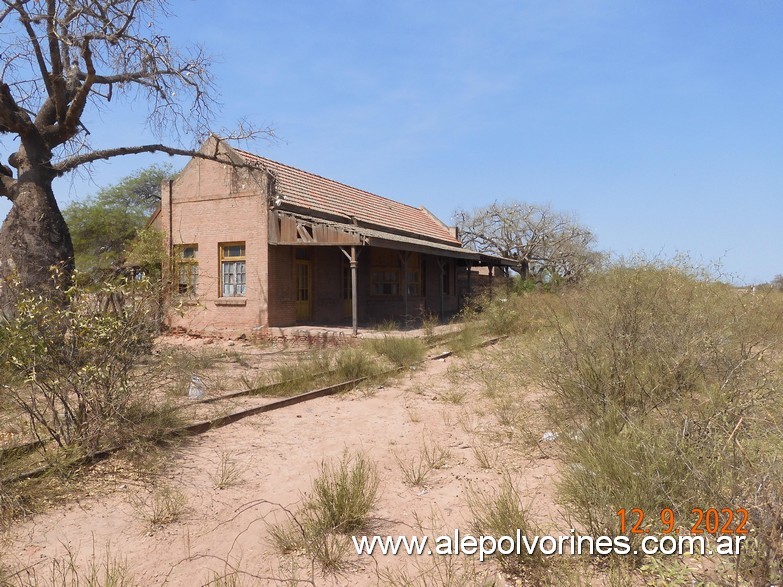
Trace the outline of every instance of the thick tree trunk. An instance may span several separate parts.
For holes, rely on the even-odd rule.
[[[526,259],[521,259],[519,267],[519,272],[522,280],[525,281],[529,280],[530,274],[529,261]]]
[[[52,278],[54,268],[58,268],[65,284],[69,283],[73,270],[73,247],[67,226],[53,194],[51,178],[32,171],[20,173],[12,199],[13,205],[0,230],[0,313],[13,314],[15,298],[19,288],[30,288],[42,293],[53,293],[55,284]]]

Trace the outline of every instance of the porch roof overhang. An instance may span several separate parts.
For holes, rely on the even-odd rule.
[[[317,246],[344,246],[349,245],[372,246],[404,251],[416,252],[464,260],[476,265],[513,266],[517,264],[513,259],[481,253],[445,243],[407,236],[367,227],[333,221],[281,210],[271,210],[269,221],[269,243],[273,245]]]
[[[480,262],[480,254],[460,247],[393,234],[371,229],[360,229],[364,234],[367,245],[396,250],[415,252]]]
[[[516,267],[520,266],[517,260],[505,257],[493,255],[485,253],[480,253],[480,265],[487,266],[495,266]]]

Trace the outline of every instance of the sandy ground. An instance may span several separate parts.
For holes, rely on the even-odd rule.
[[[383,386],[356,390],[347,394],[318,399],[264,415],[248,418],[228,427],[211,431],[187,442],[155,481],[158,487],[166,484],[185,493],[187,506],[182,519],[162,526],[151,526],[140,513],[138,503],[150,499],[151,484],[111,473],[108,463],[102,490],[18,524],[10,533],[6,559],[13,567],[32,566],[43,574],[51,560],[71,552],[80,567],[109,553],[124,560],[139,585],[199,586],[207,583],[213,574],[236,568],[248,573],[241,585],[283,584],[293,578],[317,585],[379,585],[385,568],[402,567],[421,571],[432,563],[425,558],[348,555],[348,568],[339,576],[324,576],[301,559],[281,558],[269,541],[268,524],[286,519],[282,507],[295,510],[317,474],[321,461],[340,459],[344,452],[363,452],[376,464],[381,480],[374,532],[381,535],[420,534],[419,525],[429,527],[434,535],[459,529],[469,532],[470,515],[466,501],[467,487],[490,488],[498,486],[502,469],[509,471],[534,517],[548,530],[562,530],[561,518],[553,501],[556,462],[543,456],[525,456],[498,443],[484,444],[497,466],[490,470],[481,467],[473,450],[474,443],[485,443],[476,432],[498,426],[477,386],[447,373],[457,367],[461,359],[434,360]],[[448,450],[446,466],[430,472],[423,487],[406,486],[398,459],[407,462],[419,457],[423,442]],[[216,488],[216,472],[225,456],[235,463],[240,476],[236,483],[224,489]],[[444,395],[458,388],[468,393],[459,403],[443,402]],[[489,562],[478,570],[505,585]]]

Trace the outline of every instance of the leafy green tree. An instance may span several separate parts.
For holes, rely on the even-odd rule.
[[[98,194],[81,201],[72,203],[62,212],[70,229],[74,252],[76,268],[93,280],[102,280],[123,272],[130,260],[132,265],[138,264],[135,258],[139,256],[137,240],[141,237],[147,250],[155,239],[145,228],[151,215],[159,205],[161,183],[173,175],[171,165],[154,165],[122,179],[115,185],[100,190]],[[134,259],[127,258],[132,250]],[[144,259],[149,260],[150,254],[145,254]]]
[[[163,268],[168,259],[164,233],[153,226],[147,226],[140,231],[132,242],[128,246],[125,253],[125,267],[140,270],[143,275],[154,281],[160,280]]]

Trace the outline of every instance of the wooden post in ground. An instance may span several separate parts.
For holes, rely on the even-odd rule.
[[[358,252],[356,246],[350,246],[350,254],[344,247],[340,246],[339,248],[348,259],[351,272],[351,302],[352,324],[352,332],[355,337],[358,333],[358,275],[357,271],[358,267]]]

